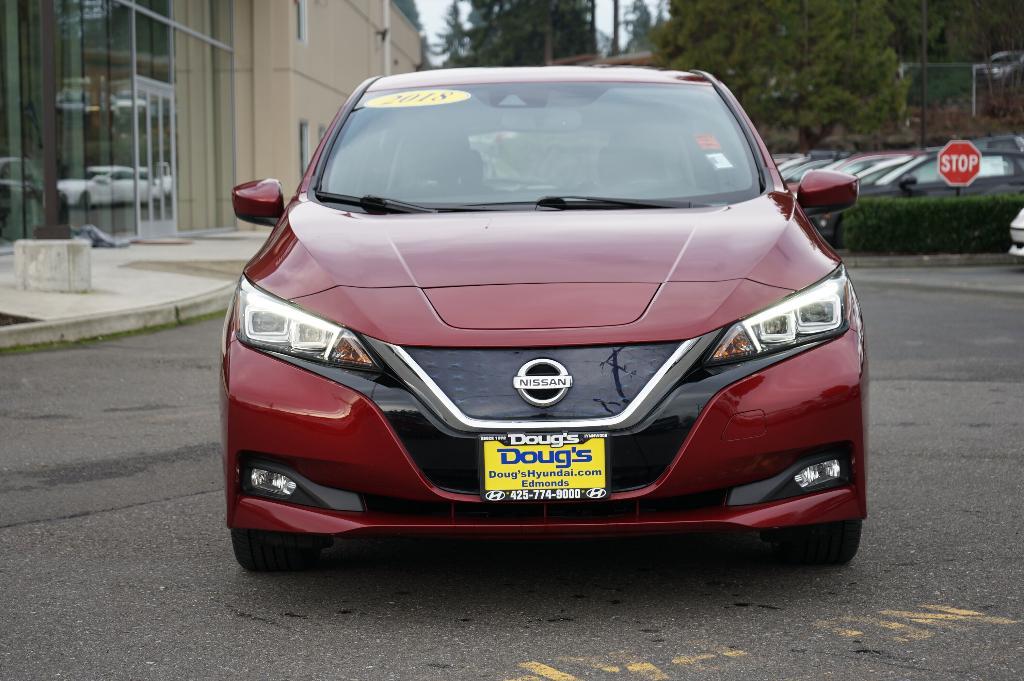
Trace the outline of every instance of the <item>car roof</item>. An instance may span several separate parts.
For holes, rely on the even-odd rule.
[[[113,165],[91,165],[86,167],[86,170],[96,172],[110,172],[122,170],[126,170],[130,171],[131,167],[127,166]]]
[[[442,87],[479,84],[532,82],[625,82],[648,83],[673,83],[686,82],[710,84],[703,76],[690,72],[628,66],[561,66],[557,67],[513,67],[438,69],[387,76],[377,79],[369,86],[368,91],[375,91],[419,87]]]

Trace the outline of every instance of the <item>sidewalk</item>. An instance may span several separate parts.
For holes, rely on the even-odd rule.
[[[224,309],[243,266],[266,240],[267,232],[233,232],[221,234],[134,244],[120,249],[92,248],[92,291],[80,295],[16,290],[14,283],[14,255],[0,256],[0,314],[27,318],[39,321],[0,326],[0,348],[83,339],[180,321]]]

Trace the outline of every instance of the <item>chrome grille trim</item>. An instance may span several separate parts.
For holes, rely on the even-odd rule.
[[[617,415],[609,417],[571,420],[494,420],[473,418],[464,414],[402,347],[369,337],[363,337],[389,369],[444,423],[455,430],[485,433],[511,431],[590,430],[628,429],[643,420],[685,374],[692,368],[719,334],[717,330],[699,337],[683,341],[626,408]]]

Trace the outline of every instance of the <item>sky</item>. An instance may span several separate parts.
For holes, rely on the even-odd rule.
[[[432,44],[437,42],[437,35],[442,29],[444,25],[444,15],[452,0],[416,0],[420,17],[429,41]],[[597,0],[597,26],[599,31],[610,34],[612,30],[612,0]],[[631,4],[631,0],[620,0],[620,13],[624,16],[627,6]],[[657,10],[657,0],[645,0],[654,15]],[[620,41],[624,42],[625,36],[620,17]],[[463,9],[463,18],[465,21],[468,9]]]

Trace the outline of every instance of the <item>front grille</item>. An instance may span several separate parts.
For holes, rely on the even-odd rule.
[[[382,377],[376,384],[370,396],[383,412],[415,464],[432,484],[447,491],[476,495],[480,493],[479,466],[479,435],[450,429],[422,405],[403,384],[389,377]],[[609,432],[609,450],[610,454],[609,487],[613,493],[640,488],[654,483],[676,457],[704,404],[730,380],[730,376],[712,377],[693,384],[683,381],[639,424],[629,431]]]
[[[658,343],[623,346],[604,346],[521,349],[486,349],[405,347],[406,351],[460,410],[470,417],[484,419],[584,419],[614,416],[625,409],[678,347],[679,343]],[[572,377],[572,386],[562,400],[551,406],[539,407],[527,403],[513,387],[513,379],[526,362],[541,358],[551,359],[563,365]]]

